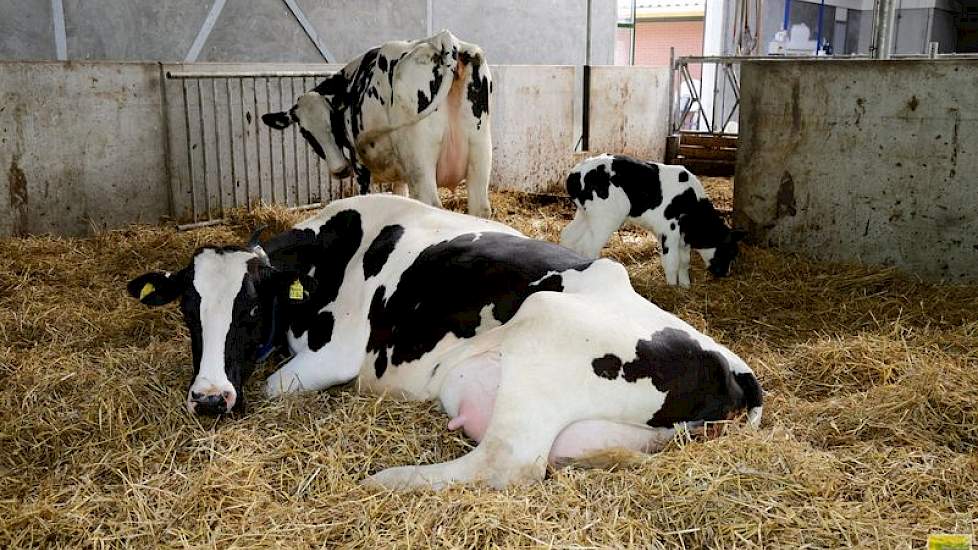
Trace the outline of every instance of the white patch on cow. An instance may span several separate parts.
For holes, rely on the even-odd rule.
[[[237,398],[234,387],[228,379],[225,370],[225,347],[228,333],[231,326],[234,301],[241,288],[247,269],[247,262],[255,257],[254,253],[244,251],[220,253],[206,249],[195,257],[193,286],[200,295],[200,313],[202,350],[199,371],[188,392],[188,407],[193,411],[192,394],[213,395],[224,394],[228,411],[232,409]]]
[[[489,304],[480,309],[480,325],[476,328],[475,333],[477,335],[502,325],[494,316],[493,313],[495,308],[495,304]]]

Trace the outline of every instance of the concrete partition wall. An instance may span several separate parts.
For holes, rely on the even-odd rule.
[[[493,147],[493,165],[491,184],[494,188],[527,191],[544,191],[559,185],[567,171],[573,165],[574,125],[575,68],[571,66],[492,66],[493,88],[493,101],[491,106]]]
[[[735,191],[735,214],[738,224],[748,229],[755,241],[829,260],[893,265],[928,278],[953,280],[978,279],[978,135],[978,60],[902,60],[866,61],[746,61],[742,67],[742,105]]]
[[[669,120],[669,69],[665,67],[625,67],[601,66],[592,68],[591,76],[590,125],[589,149],[595,153],[622,153],[646,160],[663,161]]]
[[[165,161],[158,65],[154,64],[107,63],[0,62],[0,236],[36,233],[84,234],[94,227],[116,227],[130,223],[156,223],[170,212]]]

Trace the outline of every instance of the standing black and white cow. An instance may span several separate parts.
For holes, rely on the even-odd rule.
[[[609,238],[626,220],[650,230],[657,237],[662,251],[661,259],[667,284],[690,288],[689,267],[691,249],[696,249],[713,275],[719,277],[727,276],[739,252],[738,242],[745,236],[744,232],[728,228],[714,208],[700,182],[682,166],[646,162],[622,155],[602,155],[585,159],[573,168],[566,180],[567,190],[577,207],[574,219],[561,233],[560,244],[587,257],[596,258]]]
[[[724,419],[745,409],[750,423],[757,426],[762,414],[762,392],[750,368],[729,350],[634,292],[623,266],[608,259],[589,260],[555,244],[527,238],[506,225],[434,208],[408,198],[376,194],[335,201],[311,218],[258,246],[199,248],[186,268],[174,274],[151,272],[129,281],[130,294],[149,306],[179,300],[191,337],[194,372],[186,403],[192,412],[213,414],[233,411],[243,403],[242,383],[258,360],[276,346],[288,346],[295,356],[266,380],[266,393],[271,396],[302,390],[317,390],[357,379],[360,390],[418,400],[438,400],[451,418],[450,424],[480,443],[470,454],[443,464],[393,468],[377,473],[367,481],[387,487],[439,486],[482,479],[500,487],[516,481],[542,479],[548,462],[618,447],[654,452],[672,438],[676,424]]]
[[[363,193],[368,192],[370,181],[405,182],[411,196],[433,206],[440,206],[437,186],[454,188],[464,179],[468,189],[468,213],[484,217],[491,216],[488,188],[492,156],[489,107],[492,90],[491,75],[482,51],[478,46],[460,41],[447,30],[424,40],[389,42],[369,50],[302,96],[289,111],[264,114],[261,119],[272,128],[283,129],[294,123],[299,124],[301,134],[318,155],[325,160],[332,174],[345,178],[352,167]]]

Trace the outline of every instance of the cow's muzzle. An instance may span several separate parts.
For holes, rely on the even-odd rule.
[[[214,416],[229,413],[234,406],[235,396],[233,392],[227,391],[215,394],[207,394],[191,392],[188,402],[188,408],[191,413],[206,416]]]

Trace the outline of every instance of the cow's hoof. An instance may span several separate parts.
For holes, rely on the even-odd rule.
[[[359,483],[368,488],[382,489],[392,491],[403,491],[422,486],[428,486],[417,472],[417,468],[412,466],[389,468],[368,477]]]

